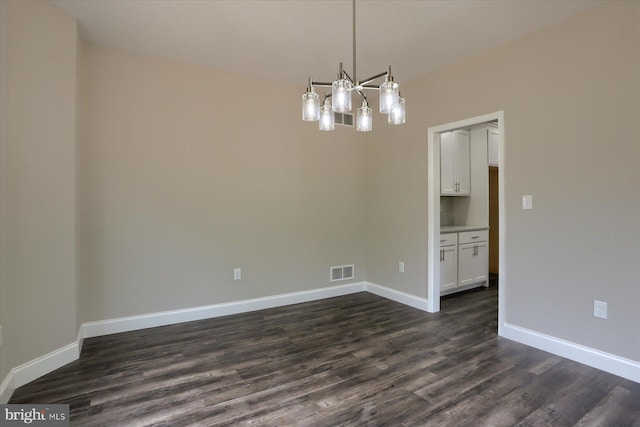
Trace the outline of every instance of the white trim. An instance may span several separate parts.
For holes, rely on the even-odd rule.
[[[367,282],[358,282],[349,284],[328,287],[311,290],[219,304],[126,317],[93,322],[83,323],[79,329],[76,342],[70,344],[12,369],[5,378],[0,385],[0,404],[8,402],[15,389],[48,373],[78,359],[84,339],[99,336],[191,321],[211,318],[277,307],[335,297],[365,291]]]
[[[82,324],[78,332],[77,341],[12,369],[0,385],[0,404],[7,403],[15,389],[79,358],[83,340],[92,337],[147,328],[229,315],[335,297],[365,291],[423,311],[429,311],[429,300],[420,297],[370,282],[355,283],[234,302],[169,311]],[[640,362],[634,361],[550,336],[513,325],[504,324],[502,336],[631,380],[640,383]]]
[[[81,353],[85,336],[84,335],[84,329],[81,324],[78,330],[76,341],[78,345],[79,351]]]
[[[65,346],[12,369],[8,374],[0,386],[0,403],[7,403],[15,389],[24,385],[71,362],[78,359],[80,354],[79,347],[76,341]]]
[[[507,275],[507,244],[506,246],[507,225],[505,183],[505,170],[506,162],[505,157],[506,125],[504,117],[504,111],[497,112],[498,120],[498,142],[499,146],[498,153],[498,161],[499,165],[498,172],[498,198],[499,222],[498,226],[499,230],[499,248],[498,295],[498,335],[503,337],[503,331],[506,320],[506,297]]]
[[[6,404],[15,390],[15,386],[13,384],[13,368],[2,382],[0,385],[0,404]]]
[[[440,207],[440,152],[439,147],[440,139],[440,135],[435,128],[428,128],[428,177],[427,190],[428,200],[427,223],[427,289],[428,311],[432,313],[440,312],[440,270],[439,261],[436,260],[436,256],[439,252],[440,218],[440,214],[439,209],[435,209],[436,206]]]
[[[365,290],[371,293],[387,299],[389,299],[408,306],[424,311],[428,311],[429,305],[427,299],[410,294],[370,282],[366,282]]]
[[[300,303],[328,298],[365,291],[365,282],[354,283],[272,296],[190,308],[168,311],[83,323],[80,331],[82,338],[87,338],[160,326],[205,319]]]
[[[427,213],[427,249],[428,256],[427,263],[427,291],[428,311],[434,313],[440,311],[440,266],[436,258],[439,251],[439,235],[440,226],[439,209],[435,209],[440,205],[440,171],[438,142],[440,133],[457,129],[471,127],[479,124],[498,120],[499,143],[499,280],[498,323],[498,335],[502,336],[502,330],[505,320],[505,309],[506,269],[506,225],[504,183],[505,157],[504,153],[505,129],[504,110],[428,128],[427,133],[428,178],[427,185],[428,208]]]
[[[640,383],[640,362],[628,359],[558,338],[528,329],[507,323],[504,324],[503,331],[503,336],[513,340],[557,355],[624,378],[635,382]]]

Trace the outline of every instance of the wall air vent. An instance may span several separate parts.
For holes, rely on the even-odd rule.
[[[330,281],[332,282],[344,280],[353,279],[354,277],[354,264],[350,265],[340,266],[335,266],[330,268]]]
[[[354,127],[354,115],[349,113],[338,113],[334,112],[334,120],[336,125],[346,126],[350,127]]]

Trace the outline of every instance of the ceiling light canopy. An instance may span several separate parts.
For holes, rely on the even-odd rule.
[[[332,82],[315,82],[310,77],[306,92],[302,95],[302,117],[304,121],[319,121],[319,130],[333,130],[335,126],[334,113],[349,113],[352,109],[352,93],[356,92],[362,100],[362,105],[357,111],[357,117],[356,130],[361,131],[372,131],[372,110],[369,106],[364,90],[379,90],[379,112],[388,115],[388,124],[405,124],[405,100],[400,96],[398,84],[394,81],[390,65],[386,71],[360,81],[356,77],[356,1],[352,0],[353,10],[353,74],[351,77],[343,68],[343,63],[339,63],[339,72],[336,80]],[[331,87],[331,94],[325,94],[323,105],[320,105],[319,95],[315,91],[315,87]],[[385,78],[384,82],[377,84],[373,82]]]

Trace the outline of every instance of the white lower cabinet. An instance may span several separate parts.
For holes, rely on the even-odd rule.
[[[465,289],[481,284],[488,284],[488,234],[487,230],[441,234],[440,257],[440,285],[441,295]]]
[[[440,286],[441,292],[456,289],[458,284],[458,252],[457,233],[449,233],[451,234],[442,235],[440,249]]]
[[[483,282],[487,282],[488,278],[488,247],[487,242],[478,242],[459,245],[458,256],[458,284],[460,287]]]

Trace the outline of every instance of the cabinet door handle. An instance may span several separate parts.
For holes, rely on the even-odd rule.
[[[477,235],[475,236],[471,236],[471,239],[477,239],[481,236]]]

